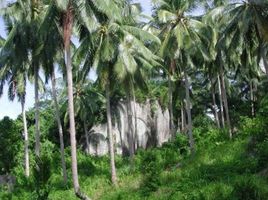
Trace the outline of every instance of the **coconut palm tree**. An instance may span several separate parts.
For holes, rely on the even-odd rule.
[[[238,2],[231,4],[227,4],[224,8],[223,12],[225,17],[222,20],[222,25],[224,20],[224,24],[229,24],[225,27],[224,25],[223,28],[224,33],[221,39],[222,43],[226,43],[228,47],[228,50],[232,50],[229,53],[231,59],[236,59],[237,63],[242,58],[238,56],[246,55],[250,56],[256,49],[259,53],[258,57],[263,59],[266,67],[266,53],[265,46],[268,40],[268,24],[267,22],[268,18],[267,7],[268,9],[268,4],[266,1],[258,0],[247,0],[249,1]]]
[[[195,6],[195,1],[182,1],[160,0],[155,0],[155,17],[156,25],[161,28],[160,38],[163,40],[161,49],[160,50],[160,55],[164,57],[166,64],[170,67],[168,68],[169,74],[169,81],[176,74],[177,77],[184,77],[184,80],[186,92],[186,104],[188,127],[188,131],[189,141],[192,152],[194,152],[194,142],[192,133],[190,97],[189,93],[190,87],[189,81],[188,79],[189,67],[193,65],[193,57],[197,54],[201,55],[202,59],[209,60],[211,56],[210,56],[208,51],[204,44],[208,44],[210,43],[202,33],[202,32],[206,27],[198,18],[190,16],[187,12],[191,10],[191,8]],[[171,102],[172,97],[170,97],[170,106]]]
[[[25,176],[29,178],[30,172],[29,149],[29,139],[27,125],[26,113],[25,109],[26,91],[26,86],[28,66],[27,63],[23,63],[18,54],[15,55],[9,52],[14,52],[10,48],[14,47],[8,45],[8,40],[5,41],[7,42],[3,42],[3,46],[0,53],[1,57],[0,62],[0,97],[3,93],[3,88],[6,82],[8,85],[8,96],[9,100],[13,101],[16,95],[21,104],[22,112],[23,125],[24,147],[24,156]]]
[[[221,6],[214,8],[207,13],[205,17],[205,22],[216,29],[219,34],[215,34],[217,39],[215,62],[218,67],[218,82],[221,106],[221,113],[223,127],[225,118],[230,138],[232,137],[231,122],[230,123],[229,109],[227,97],[227,90],[228,80],[226,76],[231,67],[237,68],[243,61],[243,67],[249,67],[251,64],[252,57],[253,52],[260,52],[261,44],[266,40],[267,28],[267,23],[264,21],[267,17],[266,9],[268,4],[263,1],[252,1],[248,1],[231,3],[227,4],[222,3]],[[245,59],[250,63],[244,63]],[[223,114],[223,109],[225,114]]]
[[[8,28],[8,41],[13,44],[18,43],[21,44],[16,44],[16,48],[21,48],[20,52],[23,52],[24,59],[28,59],[27,62],[30,63],[31,68],[30,70],[34,75],[35,101],[35,153],[39,158],[40,154],[40,136],[39,97],[39,83],[40,79],[39,74],[40,63],[39,58],[39,53],[42,43],[39,36],[39,23],[43,15],[44,9],[42,9],[43,5],[43,1],[34,0],[29,1],[19,1],[11,2],[3,11],[3,15]]]
[[[40,62],[44,70],[45,74],[46,81],[51,80],[52,96],[54,104],[55,114],[55,118],[57,123],[60,143],[60,149],[63,181],[65,185],[67,182],[67,175],[65,157],[64,148],[63,129],[61,120],[60,115],[60,110],[57,97],[56,84],[56,79],[55,70],[57,65],[60,66],[64,65],[62,57],[63,53],[62,37],[57,25],[58,25],[55,20],[51,20],[52,17],[59,12],[55,4],[51,4],[47,5],[48,7],[42,20],[40,23],[40,27],[39,32],[40,32],[40,36],[43,42],[43,46],[40,52]]]
[[[61,18],[62,20],[59,24],[63,31],[63,38],[64,54],[66,70],[67,77],[68,99],[69,122],[70,128],[71,153],[72,161],[72,173],[74,189],[75,193],[79,198],[84,199],[88,199],[88,197],[81,193],[78,178],[77,162],[76,153],[76,143],[75,116],[74,108],[73,91],[72,63],[71,50],[70,45],[73,32],[74,23],[84,26],[88,31],[89,33],[96,29],[98,22],[97,16],[101,13],[103,14],[101,16],[119,20],[121,18],[119,4],[120,6],[120,1],[115,2],[110,0],[106,1],[89,1],[81,0],[77,1],[67,0],[69,1],[55,0],[57,7],[61,10],[60,15],[54,15],[53,19]],[[49,2],[54,4],[54,1]]]
[[[29,49],[29,41],[28,35],[24,35],[29,32],[29,21],[20,21],[22,16],[25,14],[22,10],[23,3],[18,5],[18,2],[16,2],[11,4],[8,8],[4,9],[4,22],[7,27],[8,32],[8,36],[6,40],[1,39],[2,46],[0,54],[1,54],[0,64],[1,68],[1,85],[0,89],[2,90],[5,82],[9,83],[9,99],[12,100],[16,97],[14,96],[17,95],[22,107],[22,112],[24,132],[25,148],[25,175],[29,176],[30,171],[29,162],[28,134],[26,117],[25,108],[26,84],[26,80],[30,77],[32,77],[32,75],[29,63],[31,63],[33,59],[28,55]],[[37,82],[40,82],[39,76]]]
[[[105,90],[106,96],[106,109],[108,129],[107,130],[107,134],[109,138],[109,149],[110,157],[111,175],[112,183],[116,186],[116,171],[114,157],[114,144],[112,132],[111,111],[110,100],[114,86],[114,83],[116,78],[120,80],[120,82],[124,83],[128,98],[128,111],[130,115],[128,118],[128,122],[130,130],[129,134],[130,138],[129,147],[131,158],[134,154],[134,130],[132,118],[133,109],[131,105],[130,96],[134,96],[133,92],[134,88],[134,79],[138,74],[142,75],[140,67],[145,66],[150,69],[156,63],[157,57],[153,55],[149,49],[145,47],[144,43],[149,42],[156,43],[160,43],[159,39],[146,31],[135,26],[136,23],[134,19],[135,17],[130,16],[129,10],[133,9],[133,5],[127,5],[122,10],[122,21],[118,21],[107,19],[107,18],[100,21],[100,25],[94,33],[90,35],[84,35],[82,41],[81,45],[77,53],[81,57],[86,58],[85,63],[86,63],[84,71],[88,72],[91,65],[97,70],[99,81]],[[90,59],[92,56],[91,52],[93,52],[94,60]],[[91,41],[95,41],[95,46],[93,46]],[[84,50],[91,48],[91,51],[86,51]]]

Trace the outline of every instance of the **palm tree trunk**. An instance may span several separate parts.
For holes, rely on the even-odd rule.
[[[25,108],[25,104],[24,100],[21,101],[22,113],[23,120],[24,136],[24,145],[25,161],[25,176],[28,177],[29,177],[30,173],[29,160],[29,144],[28,135],[27,122]]]
[[[86,153],[89,154],[89,143],[88,132],[85,118],[84,121],[84,132],[86,140]]]
[[[218,115],[217,107],[215,94],[215,90],[213,85],[212,84],[211,89],[212,93],[213,109],[216,123],[218,128],[220,128],[219,116]]]
[[[255,98],[253,98],[254,102],[255,114],[256,117],[256,111],[255,102],[257,102],[257,92],[258,88],[257,84],[253,84],[253,92],[256,94],[252,96]]]
[[[261,56],[263,60],[263,62],[265,69],[266,74],[268,77],[268,65],[267,58],[265,52],[264,47],[262,47],[261,52]]]
[[[194,144],[194,140],[192,130],[192,123],[191,110],[190,95],[189,93],[190,87],[188,79],[186,72],[184,72],[185,83],[186,97],[186,106],[187,114],[188,128],[188,132],[189,142],[192,155],[195,151]]]
[[[113,185],[117,186],[117,181],[116,170],[115,163],[114,146],[114,140],[112,132],[112,125],[111,116],[110,99],[110,85],[108,82],[106,85],[106,102],[107,106],[106,110],[107,116],[107,126],[108,124],[107,130],[107,134],[109,138],[109,144],[110,162],[111,174],[111,178]]]
[[[127,98],[127,107],[128,123],[128,129],[129,137],[128,135],[129,139],[128,137],[129,145],[129,152],[132,164],[133,164],[134,158],[134,151],[135,153],[134,146],[134,139],[133,134],[134,136],[133,118],[133,114],[131,102],[131,96],[129,92],[128,91]]]
[[[186,125],[185,122],[186,120],[185,119],[184,104],[182,100],[181,107],[181,131],[184,132],[185,130]]]
[[[229,110],[227,97],[225,84],[223,72],[222,67],[220,68],[221,72],[220,74],[221,86],[222,92],[223,102],[225,113],[227,125],[229,134],[229,138],[231,139],[232,138],[231,123],[230,124]]]
[[[173,136],[174,136],[174,122],[173,107],[173,92],[171,76],[169,74],[168,79],[168,91],[169,97],[168,95],[169,101],[169,108],[170,122],[169,127],[170,125],[170,135]]]
[[[40,121],[39,104],[39,86],[38,82],[39,82],[38,66],[35,62],[34,65],[34,81],[35,99],[35,152],[36,156],[40,157]]]
[[[133,110],[134,116],[134,150],[135,152],[138,147],[138,135],[137,120],[137,111],[136,102],[136,98],[134,88],[134,86],[132,92],[133,97],[134,111]]]
[[[63,27],[64,35],[64,50],[65,62],[67,74],[67,79],[68,101],[69,121],[70,129],[69,127],[70,133],[71,153],[72,175],[74,190],[77,197],[83,200],[88,200],[89,198],[84,194],[80,191],[80,189],[78,177],[77,160],[76,140],[75,119],[74,113],[73,94],[73,83],[72,68],[72,64],[70,46],[72,30],[73,22],[73,10],[71,5],[72,1],[70,0],[69,1],[69,5],[64,17]]]
[[[218,77],[218,88],[219,92],[220,106],[221,119],[221,123],[223,128],[225,127],[225,120],[224,116],[223,103],[222,91],[221,87],[221,83],[219,75],[218,75],[217,79]]]
[[[253,81],[251,80],[249,84],[250,86],[250,94],[251,108],[251,114],[253,118],[255,116],[255,112],[254,101],[255,100],[254,95],[253,86],[254,88],[253,83]]]
[[[55,114],[58,127],[60,143],[60,147],[61,159],[62,170],[63,180],[64,184],[67,184],[67,175],[66,166],[64,150],[64,149],[63,130],[60,118],[60,114],[59,107],[57,99],[56,88],[56,82],[54,69],[52,69],[51,79],[52,87],[52,93],[54,102],[55,110]]]

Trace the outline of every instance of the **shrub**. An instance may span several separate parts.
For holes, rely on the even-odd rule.
[[[233,190],[232,197],[239,200],[262,200],[267,199],[268,195],[268,191],[267,186],[266,188],[267,182],[266,184],[259,178],[255,176],[250,176],[246,175],[239,178],[236,182]]]
[[[161,156],[158,151],[151,150],[147,150],[149,151],[145,153],[142,158],[141,165],[141,172],[144,176],[144,178],[143,182],[141,186],[141,190],[143,194],[147,196],[150,192],[152,192],[156,191],[160,184],[160,177],[159,179],[161,172]]]

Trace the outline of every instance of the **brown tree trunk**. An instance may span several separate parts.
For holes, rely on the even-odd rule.
[[[38,85],[39,80],[39,76],[38,71],[39,71],[38,66],[35,62],[34,64],[34,81],[35,99],[35,152],[36,156],[40,157],[40,121],[39,104],[39,83]]]
[[[110,98],[110,86],[109,81],[106,85],[106,105],[107,123],[108,127],[107,128],[107,133],[109,140],[109,144],[110,162],[111,174],[111,178],[113,185],[117,186],[117,179],[116,172],[115,161],[114,144],[114,140],[112,132],[112,126],[111,115]]]
[[[219,92],[220,106],[221,119],[221,123],[223,128],[225,127],[225,120],[224,116],[223,101],[222,92],[221,83],[219,75],[218,76],[218,88]]]
[[[60,111],[57,99],[56,88],[56,81],[54,69],[52,69],[51,79],[52,87],[52,93],[54,102],[55,110],[55,115],[57,123],[59,133],[60,147],[61,160],[62,170],[63,180],[64,184],[67,184],[67,175],[66,166],[65,157],[64,148],[63,131],[62,124],[60,118]]]
[[[82,193],[80,189],[78,177],[77,160],[76,140],[75,119],[74,113],[73,94],[73,83],[72,68],[71,51],[70,46],[71,38],[73,23],[73,10],[71,6],[72,1],[70,0],[69,1],[69,5],[64,17],[63,31],[64,33],[64,50],[65,62],[67,75],[67,79],[68,101],[69,123],[70,127],[69,129],[70,133],[71,153],[72,176],[74,189],[74,190],[77,197],[84,200],[88,200],[89,199],[86,195]]]
[[[25,167],[25,176],[28,177],[29,177],[30,173],[29,158],[29,142],[28,135],[27,122],[25,108],[25,104],[24,100],[21,100],[22,113],[23,121],[24,138],[24,145]]]
[[[192,123],[191,110],[190,95],[189,93],[190,87],[187,74],[186,73],[185,71],[184,74],[185,82],[186,98],[186,108],[187,114],[188,128],[188,132],[189,142],[192,155],[195,152],[194,141],[192,130]]]
[[[222,95],[224,107],[226,119],[228,131],[229,133],[229,137],[231,140],[232,136],[231,123],[230,124],[229,110],[227,96],[225,84],[223,70],[221,66],[220,70],[221,70],[220,76],[221,82]]]

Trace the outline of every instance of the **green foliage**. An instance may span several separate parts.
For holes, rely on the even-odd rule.
[[[62,35],[63,24],[68,22],[75,33],[70,36],[79,37],[79,47],[72,46],[71,64],[74,68],[74,101],[77,141],[81,139],[84,132],[83,122],[88,129],[94,124],[106,122],[106,117],[103,94],[103,86],[109,85],[112,111],[120,100],[127,96],[136,97],[137,101],[143,103],[149,100],[151,104],[151,115],[154,115],[158,104],[165,109],[169,106],[169,92],[173,92],[172,98],[174,121],[178,121],[181,116],[180,110],[184,104],[186,79],[190,81],[190,99],[187,91],[187,102],[192,104],[193,126],[193,133],[196,144],[196,154],[190,155],[187,135],[179,134],[163,146],[138,151],[132,166],[127,158],[116,157],[119,181],[119,187],[115,189],[110,182],[109,156],[99,158],[87,155],[79,149],[77,155],[81,189],[98,199],[182,199],[186,200],[203,199],[252,199],[267,199],[268,135],[267,115],[268,111],[267,84],[259,67],[261,56],[265,62],[267,55],[267,44],[263,44],[268,37],[268,4],[264,1],[236,1],[232,4],[224,5],[229,1],[154,0],[153,20],[146,24],[136,19],[142,18],[140,4],[128,5],[131,1],[118,0],[90,1],[81,0],[77,1],[57,0],[55,1],[16,1],[11,3],[2,11],[9,36],[6,40],[0,37],[0,97],[5,83],[9,84],[8,95],[12,101],[16,96],[24,104],[26,82],[32,78],[33,67],[43,67],[47,80],[54,65],[65,66],[63,57],[63,42],[67,37]],[[0,199],[76,199],[71,191],[71,155],[67,129],[68,123],[64,124],[64,130],[67,166],[69,179],[67,185],[63,186],[61,179],[60,157],[58,139],[58,133],[50,100],[46,99],[40,103],[41,157],[34,157],[34,127],[35,121],[33,109],[27,113],[31,170],[29,179],[24,176],[23,140],[21,119],[13,120],[6,118],[0,121],[0,174],[15,174],[17,182],[13,193],[7,191],[7,185],[0,188]],[[226,87],[232,127],[235,134],[233,142],[228,140],[228,130],[215,128],[215,122],[205,115],[220,104],[217,79],[220,74],[225,87]],[[193,16],[192,10],[199,5],[203,5],[210,11],[203,16]],[[88,74],[92,67],[96,69],[99,80],[94,84],[87,82]],[[59,102],[66,102],[61,108],[67,119],[67,98],[66,92]],[[258,110],[256,117],[249,118],[252,106]],[[211,92],[215,102],[211,105]],[[171,79],[171,84],[167,83],[166,77]],[[72,12],[75,24],[71,22]]]
[[[268,162],[267,157],[268,151],[266,127],[265,119],[259,118],[252,119],[248,118],[243,118],[240,122],[240,127],[235,139],[231,141],[225,137],[223,132],[216,129],[209,119],[200,117],[194,122],[196,126],[195,134],[197,145],[197,151],[193,158],[190,154],[187,135],[181,134],[177,134],[175,138],[161,147],[138,151],[134,159],[135,166],[134,171],[131,167],[128,158],[116,157],[116,164],[119,181],[118,189],[114,189],[109,180],[110,178],[109,159],[107,156],[101,157],[90,156],[79,150],[77,154],[81,188],[88,194],[96,199],[128,199],[135,200],[147,198],[151,200],[160,199],[164,200],[168,199],[201,200],[214,199],[231,200],[244,199],[261,200],[266,198],[268,185],[266,178],[258,175],[261,172],[265,171]],[[52,200],[66,198],[66,199],[75,200],[76,198],[72,191],[71,172],[70,147],[66,148],[66,158],[69,180],[66,186],[63,185],[60,170],[60,155],[57,146],[48,140],[43,140],[42,145],[42,151],[44,153],[34,166],[32,172],[32,176],[28,180],[24,177],[23,168],[19,167],[13,168],[18,181],[13,194],[3,189],[0,193],[2,199],[50,199]],[[38,173],[36,170],[36,165],[41,169]]]
[[[35,187],[35,191],[32,193],[32,197],[36,197],[36,199],[44,200],[47,199],[48,196],[50,191],[51,186],[49,183],[49,179],[51,175],[51,166],[52,160],[50,156],[49,158],[49,155],[44,154],[40,157],[36,157],[35,160],[35,167],[33,171],[33,182]]]
[[[249,136],[251,136],[250,141],[247,148],[248,153],[253,155],[257,160],[257,166],[258,170],[268,167],[268,160],[267,156],[268,150],[268,134],[267,117],[259,116],[253,119],[249,118],[242,118],[241,121],[241,127],[239,131],[239,134]]]
[[[153,151],[149,150],[149,151],[145,153],[142,157],[141,164],[141,173],[144,175],[143,180],[144,178],[142,185],[141,184],[142,193],[146,196],[148,196],[148,193],[156,191],[160,184],[161,164],[161,159],[159,154],[157,151]]]
[[[194,129],[193,130],[194,137],[197,144],[201,148],[205,146],[209,146],[218,145],[228,139],[228,131],[224,129],[217,129],[213,121],[209,118],[209,117],[200,115],[196,117],[193,122]]]
[[[232,197],[232,199],[243,200],[261,200],[266,199],[268,195],[268,191],[267,186],[266,188],[267,183],[257,176],[244,176],[242,177],[238,177],[238,178],[235,182],[233,191],[231,195]]]
[[[14,121],[8,117],[4,117],[0,122],[0,170],[1,174],[10,173],[13,167],[14,167],[20,164],[20,161],[17,156],[18,156],[18,152],[19,152],[23,151],[22,130],[18,121]]]
[[[250,135],[254,136],[263,137],[259,139],[263,139],[264,136],[267,131],[267,126],[263,117],[252,118],[246,117],[241,117],[239,130],[238,134],[244,135],[246,136],[250,136]]]

